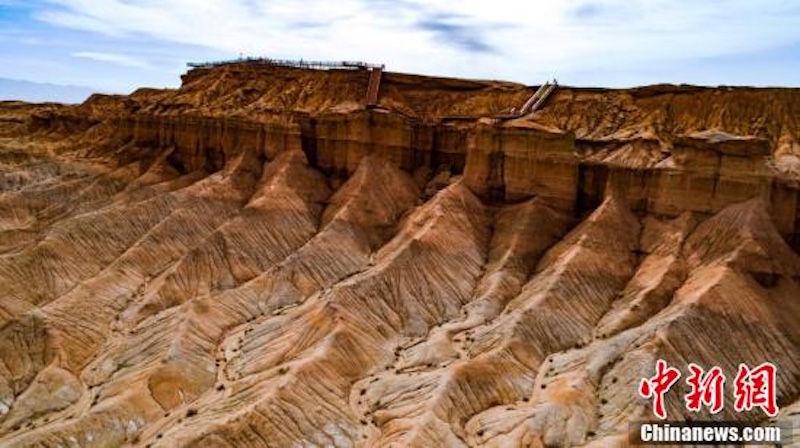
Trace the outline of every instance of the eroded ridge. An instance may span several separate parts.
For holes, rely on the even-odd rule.
[[[732,110],[749,109],[725,92],[720,108],[689,110],[708,91],[636,90],[604,97],[598,92],[560,89],[542,110],[509,123],[483,119],[467,125],[431,124],[412,116],[467,110],[470,102],[490,116],[505,99],[527,96],[524,86],[439,79],[429,87],[445,92],[427,105],[414,78],[388,74],[381,103],[369,111],[355,110],[347,95],[363,95],[361,80],[340,75],[281,74],[300,83],[293,94],[279,81],[228,70],[190,76],[179,91],[139,92],[127,98],[95,98],[78,107],[7,105],[0,116],[0,446],[610,446],[626,442],[631,421],[649,418],[651,404],[635,394],[640,380],[651,375],[655,360],[720,366],[726,372],[770,360],[778,367],[779,418],[796,419],[800,393],[800,258],[796,251],[798,207],[792,125],[753,137]],[[688,414],[678,389],[667,400],[667,413],[674,419],[713,417]],[[714,418],[765,424],[764,414],[726,409]],[[757,110],[791,122],[793,107],[781,101],[777,112]],[[666,118],[652,102],[665,94],[675,116]],[[597,104],[627,116],[598,116]],[[343,87],[328,96],[319,93],[328,82]],[[270,95],[283,95],[284,110],[276,110]],[[262,94],[230,92],[247,84]],[[568,109],[589,102],[592,111]]]

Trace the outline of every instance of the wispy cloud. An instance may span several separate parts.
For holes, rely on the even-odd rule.
[[[441,43],[453,46],[457,49],[475,53],[486,53],[496,51],[493,47],[487,43],[482,29],[477,26],[473,26],[461,23],[462,17],[457,15],[435,14],[430,17],[421,20],[416,24],[420,29],[433,32]]]
[[[197,44],[225,51],[258,50],[287,54],[311,51],[333,53],[351,48],[364,49],[364,41],[373,42],[371,53],[392,55],[410,42],[423,44],[450,39],[452,52],[485,52],[494,46],[522,56],[535,56],[537,61],[554,59],[553,54],[567,50],[574,59],[598,51],[640,54],[657,53],[659,57],[704,56],[762,45],[771,45],[791,37],[800,37],[795,18],[783,13],[790,6],[786,1],[754,2],[741,0],[696,2],[692,0],[595,0],[588,2],[486,2],[482,0],[443,0],[422,4],[406,1],[393,8],[393,17],[389,18],[381,11],[386,8],[386,1],[352,0],[309,0],[300,4],[286,0],[259,3],[245,0],[230,0],[198,3],[186,0],[164,0],[157,2],[138,0],[120,1],[52,0],[39,16],[44,20],[59,25],[108,34],[131,33],[144,34],[172,41]],[[307,39],[298,23],[319,25],[327,24],[328,34],[324,42]],[[479,32],[480,24],[502,23],[510,25],[508,30],[495,30],[490,37]],[[592,19],[602,14],[608,22],[595,23]],[[414,48],[424,53],[425,45]],[[524,44],[536,38],[536,45]],[[630,16],[630,10],[638,11],[635,17]]]
[[[152,67],[170,68],[174,80],[186,59],[244,54],[307,59],[360,59],[385,63],[393,70],[475,77],[512,79],[532,83],[556,74],[564,82],[584,82],[592,76],[605,84],[611,78],[616,85],[647,81],[692,82],[683,76],[696,61],[758,54],[800,42],[800,5],[784,0],[703,0],[576,0],[552,1],[418,0],[308,0],[301,2],[286,0],[218,0],[210,3],[187,0],[39,0],[25,3],[41,26],[83,34],[66,53],[141,70],[151,58],[142,56],[158,49],[164,53]],[[716,74],[722,84],[732,75],[729,68]],[[625,73],[647,73],[638,78]],[[743,70],[753,70],[752,64],[744,64]],[[132,82],[144,79],[130,74]]]
[[[146,61],[126,55],[121,54],[85,51],[71,53],[74,57],[83,58],[101,62],[105,62],[115,64],[126,67],[139,68],[147,68],[151,66]]]

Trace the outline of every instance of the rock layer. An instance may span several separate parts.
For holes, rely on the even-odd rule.
[[[377,109],[361,108],[366,73],[232,65],[189,72],[178,90],[140,90],[127,97],[94,96],[81,106],[3,104],[0,108],[0,444],[14,446],[574,446],[623,444],[631,421],[647,418],[650,404],[635,394],[640,378],[651,376],[655,360],[719,366],[732,376],[739,363],[773,362],[779,367],[778,400],[789,420],[800,396],[800,243],[798,94],[795,90],[658,86],[627,90],[561,88],[539,113],[513,119],[496,117],[523,103],[534,89],[515,84],[387,74]],[[715,418],[761,423],[767,420],[757,411],[739,414],[729,407]],[[690,418],[677,391],[667,401],[672,419]]]

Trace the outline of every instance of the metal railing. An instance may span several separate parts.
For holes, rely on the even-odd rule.
[[[187,63],[188,67],[193,69],[202,68],[209,68],[226,65],[239,64],[269,65],[321,70],[334,69],[361,70],[359,69],[385,69],[385,64],[376,64],[359,61],[315,61],[278,59],[259,57],[241,57],[237,59],[206,62],[191,62]]]
[[[533,95],[525,103],[519,113],[519,115],[524,115],[537,110],[545,102],[548,97],[558,86],[557,80],[553,79],[552,83],[548,81],[541,85]]]

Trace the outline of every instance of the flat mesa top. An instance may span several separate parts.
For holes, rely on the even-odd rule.
[[[229,60],[206,62],[188,62],[187,66],[191,68],[210,68],[220,66],[238,64],[254,64],[283,66],[299,68],[316,69],[384,69],[385,64],[377,64],[360,61],[317,61],[300,59],[296,60],[248,57]]]

